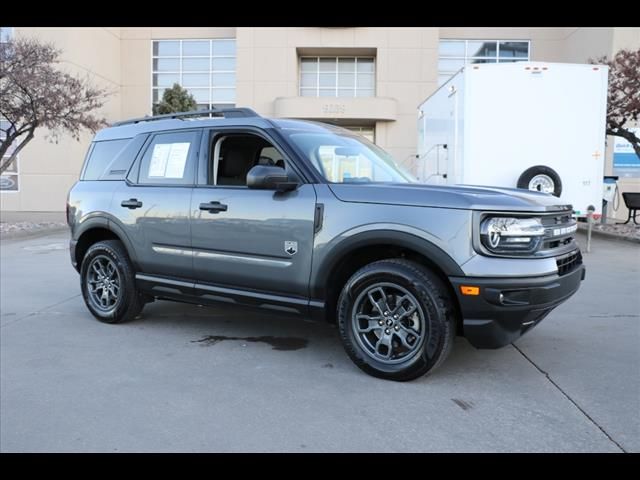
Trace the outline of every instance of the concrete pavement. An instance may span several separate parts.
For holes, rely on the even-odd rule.
[[[593,238],[593,252],[584,256],[589,271],[580,291],[516,344],[496,351],[478,351],[459,337],[450,358],[434,375],[407,383],[395,383],[368,377],[354,366],[343,351],[333,326],[226,307],[208,308],[158,301],[146,307],[141,318],[127,324],[111,326],[94,321],[81,300],[78,276],[68,260],[66,232],[38,238],[2,241],[0,251],[0,452],[83,451],[291,451],[295,452],[362,451],[420,452],[425,451],[640,452],[640,246]]]

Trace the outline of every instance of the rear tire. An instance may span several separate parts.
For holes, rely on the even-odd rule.
[[[529,168],[522,173],[517,182],[517,188],[527,189],[533,191],[540,191],[553,194],[559,198],[562,192],[562,182],[557,172],[548,166],[538,165]]]
[[[80,276],[82,294],[88,309],[99,321],[112,324],[126,322],[136,317],[141,311],[145,303],[145,298],[137,289],[135,283],[135,270],[122,243],[117,240],[105,240],[93,244],[87,251],[82,261]]]
[[[419,264],[403,259],[392,259],[374,262],[358,270],[345,284],[338,301],[338,325],[341,339],[346,352],[354,363],[367,374],[380,378],[398,381],[408,381],[432,372],[446,359],[451,349],[455,335],[454,311],[446,287],[437,275]]]

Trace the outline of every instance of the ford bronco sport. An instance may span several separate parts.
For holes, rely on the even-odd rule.
[[[249,109],[235,108],[141,118],[118,123],[97,133],[89,149],[79,180],[70,190],[67,208],[72,237],[70,245],[71,262],[80,274],[82,294],[90,312],[100,321],[117,324],[136,317],[146,303],[159,299],[206,304],[239,304],[336,322],[345,351],[359,368],[376,377],[408,381],[433,370],[447,357],[457,332],[478,348],[499,348],[521,337],[578,289],[585,272],[575,238],[576,225],[571,207],[550,194],[511,189],[464,186],[430,186],[418,183],[381,149],[346,129],[314,122],[264,118]]]

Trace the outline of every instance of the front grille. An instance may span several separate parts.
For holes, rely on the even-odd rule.
[[[570,253],[556,258],[556,262],[559,276],[565,275],[569,273],[582,264],[582,256],[580,250],[575,251]]]
[[[547,215],[543,215],[541,218],[545,231],[542,248],[540,249],[546,251],[555,249],[570,244],[574,239],[577,228],[577,224],[570,211]]]

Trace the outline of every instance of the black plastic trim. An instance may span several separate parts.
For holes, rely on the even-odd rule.
[[[375,245],[386,244],[397,247],[411,249],[423,255],[436,265],[446,276],[464,276],[464,273],[458,264],[443,250],[427,240],[409,233],[392,230],[374,230],[356,234],[341,241],[332,248],[312,278],[311,293],[312,298],[325,298],[325,288],[331,274],[343,259],[352,252],[360,248]]]
[[[143,290],[157,297],[192,303],[211,304],[225,303],[289,313],[306,316],[309,312],[310,301],[306,298],[286,296],[264,292],[240,289],[217,285],[199,283],[185,279],[170,278],[162,276],[137,273],[136,280],[139,287]],[[320,308],[321,302],[312,302],[314,308]]]
[[[320,232],[322,228],[323,224],[324,212],[324,204],[318,202],[315,207],[314,220],[314,235]]]
[[[499,348],[513,342],[536,325],[553,310],[576,292],[585,276],[585,266],[579,265],[571,272],[563,276],[553,275],[531,278],[499,278],[448,277],[457,296],[463,320],[463,334],[475,348]],[[460,285],[480,286],[480,295],[462,295]]]

